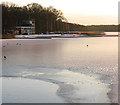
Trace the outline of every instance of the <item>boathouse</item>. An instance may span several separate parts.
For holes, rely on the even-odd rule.
[[[17,26],[16,29],[16,34],[21,35],[28,35],[35,34],[35,21],[33,20],[24,20],[21,25],[22,26]]]

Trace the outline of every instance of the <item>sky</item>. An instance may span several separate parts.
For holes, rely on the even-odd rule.
[[[38,3],[46,7],[51,6],[55,7],[56,9],[61,10],[66,18],[67,18],[68,22],[77,23],[77,24],[90,25],[96,25],[101,24],[99,25],[106,24],[118,24],[118,4],[119,0],[2,0],[2,2],[12,2],[21,6],[26,5],[33,2]]]

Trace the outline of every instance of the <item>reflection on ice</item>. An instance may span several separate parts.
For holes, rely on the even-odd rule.
[[[117,103],[117,83],[118,57],[117,52],[118,54],[117,37],[92,37],[90,38],[64,39],[58,38],[60,39],[43,40],[37,39],[39,40],[33,39],[35,40],[25,40],[27,39],[21,40],[20,39],[16,40],[15,39],[9,40],[3,39],[3,46],[6,45],[6,47],[3,47],[3,54],[7,56],[7,60],[3,60],[3,76],[6,77],[14,77],[29,78],[33,80],[38,80],[53,83],[58,85],[57,94],[66,102],[79,102],[92,103],[96,102],[97,103],[101,102],[103,103],[110,102]],[[16,42],[21,44],[21,46],[16,46]],[[7,82],[2,83],[5,84],[9,82]],[[37,86],[38,90],[39,92],[39,86],[38,88]],[[88,47],[85,45],[89,45]],[[8,90],[10,89],[6,87]],[[18,87],[21,88],[21,86]],[[8,45],[6,44],[9,43]],[[54,85],[53,88],[54,90]],[[10,100],[13,101],[15,100]]]

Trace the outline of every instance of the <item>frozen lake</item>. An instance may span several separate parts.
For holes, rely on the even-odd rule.
[[[117,104],[118,99],[117,95],[118,91],[117,87],[118,67],[118,37],[91,37],[89,38],[66,38],[60,39],[62,38],[54,39],[15,39],[3,40],[3,56],[7,56],[7,60],[3,59],[3,99],[3,103],[20,103],[24,102],[29,103],[29,102],[44,103],[50,103],[50,102],[54,103],[58,102],[59,103],[63,102],[68,103],[68,102],[73,103],[105,103],[116,102]],[[11,90],[9,87],[12,87],[12,92]],[[25,94],[30,94],[29,96]],[[35,98],[36,92],[37,94]],[[21,98],[18,97],[23,97]]]

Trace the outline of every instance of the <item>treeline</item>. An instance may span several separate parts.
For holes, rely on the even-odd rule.
[[[64,31],[118,31],[118,26],[116,25],[98,25],[86,26],[78,24],[70,23],[69,24],[67,20],[64,16],[62,12],[63,11],[58,10],[51,6],[47,7],[43,7],[43,6],[37,3],[28,4],[28,5],[22,7],[15,5],[17,4],[9,3],[2,3],[2,30],[3,34],[6,34],[13,30],[17,26],[21,26],[23,21],[26,20],[35,20],[36,33],[43,33],[47,32]]]
[[[89,31],[98,31],[111,32],[118,32],[118,25],[93,25],[89,26],[86,26],[86,29]]]
[[[120,25],[92,25],[86,26],[77,24],[69,23],[68,22],[69,27],[69,30],[72,31],[97,31],[110,32],[116,32],[120,31]],[[119,29],[119,30],[118,31],[118,29]]]
[[[24,20],[35,20],[36,29],[36,33],[41,33],[49,31],[49,32],[52,31],[67,31],[68,29],[67,20],[63,15],[62,11],[58,10],[51,6],[47,7],[43,7],[43,6],[37,3],[28,4],[28,5],[21,7],[18,6],[14,4],[10,3],[3,3],[2,6],[2,27],[3,33],[5,33],[9,31],[11,29],[15,28],[16,26],[20,26]]]

